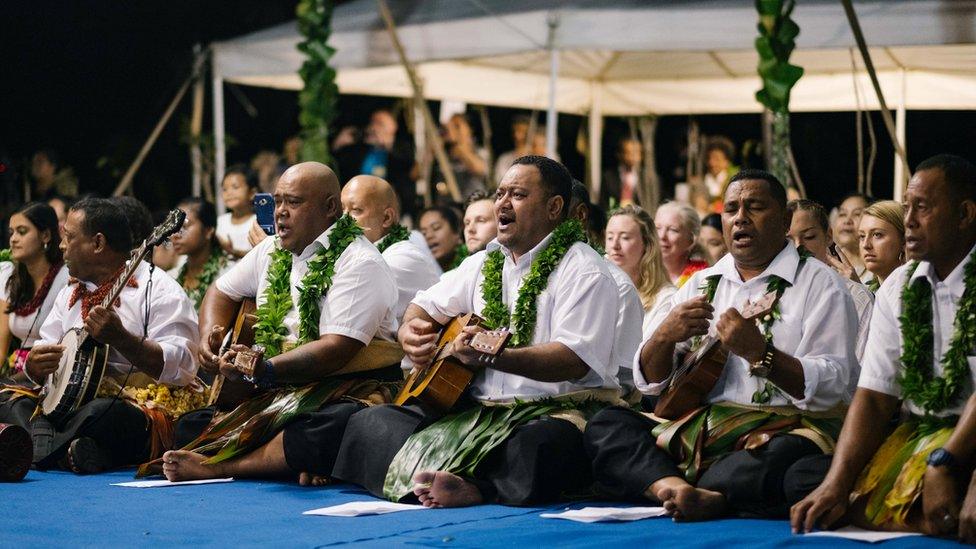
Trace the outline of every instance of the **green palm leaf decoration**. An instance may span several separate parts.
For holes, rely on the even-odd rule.
[[[299,120],[303,142],[301,157],[306,161],[317,161],[329,164],[331,160],[328,143],[329,127],[336,114],[336,104],[339,92],[336,82],[336,71],[330,67],[329,63],[336,50],[326,44],[331,34],[331,19],[335,3],[330,0],[300,0],[296,9],[299,31],[305,39],[296,46],[306,57],[299,73],[305,85],[299,94]]]

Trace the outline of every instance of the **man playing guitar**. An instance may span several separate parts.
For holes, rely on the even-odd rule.
[[[662,504],[676,520],[704,520],[732,514],[777,517],[785,516],[789,505],[803,496],[803,478],[790,470],[801,457],[831,452],[857,372],[852,335],[857,327],[853,303],[841,279],[830,268],[798,251],[786,238],[788,226],[785,189],[774,176],[759,170],[742,170],[731,180],[724,201],[723,230],[730,254],[710,268],[695,274],[673,297],[674,308],[657,312],[634,363],[635,386],[647,395],[659,395],[666,390],[684,356],[711,331],[729,352],[720,375],[698,406],[665,423],[618,407],[604,410],[588,423],[585,438],[598,485],[606,494],[618,497],[641,497]],[[738,309],[771,293],[778,298],[769,313],[750,321]]]
[[[99,305],[125,269],[133,244],[124,212],[108,200],[94,198],[83,200],[74,205],[66,218],[61,246],[71,279],[58,295],[53,308],[40,330],[40,338],[29,354],[25,370],[29,378],[41,386],[47,376],[57,371],[66,347],[58,343],[63,335],[73,328],[83,327],[94,340],[110,347],[105,376],[115,378],[121,386],[140,376],[151,378],[153,382],[176,386],[188,385],[195,379],[196,367],[193,358],[196,345],[197,319],[192,304],[174,280],[161,270],[151,270],[148,264],[140,263],[111,308]],[[19,424],[30,430],[34,439],[34,465],[43,469],[61,466],[78,473],[93,473],[120,466],[138,463],[148,458],[152,431],[161,427],[138,407],[120,398],[95,398],[55,424],[40,414],[32,420],[36,404],[34,398],[12,398],[0,404],[0,422]]]

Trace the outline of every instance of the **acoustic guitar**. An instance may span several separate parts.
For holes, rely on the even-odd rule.
[[[255,395],[258,390],[252,384],[241,381],[229,381],[223,375],[218,373],[212,385],[208,404],[214,406],[220,411],[228,411],[232,410],[245,400]],[[254,325],[257,319],[254,313],[256,309],[256,303],[254,299],[244,299],[240,304],[234,323],[233,329],[226,334],[217,357],[221,356],[233,345],[238,344],[250,347],[254,342]]]
[[[429,364],[423,368],[417,368],[409,375],[402,388],[394,400],[394,404],[401,405],[418,402],[440,413],[446,413],[451,409],[468,386],[476,372],[456,359],[452,354],[454,340],[466,326],[484,326],[483,320],[475,314],[468,314],[453,319],[441,330],[434,356]],[[481,364],[491,365],[508,344],[512,334],[506,329],[476,333],[469,345],[481,353]]]
[[[661,396],[654,410],[655,416],[671,420],[678,418],[702,405],[722,374],[729,354],[728,350],[717,336],[708,335],[693,349],[685,355],[681,365],[676,369],[667,387]],[[755,320],[771,312],[778,298],[776,291],[770,291],[754,302],[747,302],[742,308],[740,314],[747,320]]]

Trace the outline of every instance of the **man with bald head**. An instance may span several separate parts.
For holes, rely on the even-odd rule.
[[[410,240],[408,230],[399,223],[399,206],[396,193],[388,182],[376,176],[360,175],[351,179],[342,190],[341,199],[343,210],[355,220],[368,240],[375,244],[392,270],[397,286],[398,297],[395,312],[397,320],[401,319],[407,307],[418,291],[425,290],[439,280],[440,269],[433,257]]]
[[[348,417],[361,406],[350,402],[336,403],[340,397],[373,398],[373,389],[381,388],[386,399],[394,388],[380,385],[379,380],[400,380],[399,354],[378,359],[376,349],[393,342],[397,325],[394,312],[397,297],[393,275],[380,254],[350,217],[342,215],[338,180],[330,168],[315,161],[293,165],[279,179],[274,192],[276,235],[261,242],[210,287],[202,303],[199,360],[202,369],[225,376],[228,382],[252,384],[262,391],[257,398],[270,410],[300,398],[304,407],[319,410],[296,416],[270,439],[259,440],[236,453],[234,459],[204,466],[205,455],[192,450],[215,446],[206,434],[214,412],[210,408],[186,414],[177,425],[177,446],[185,449],[165,453],[162,472],[171,480],[235,476],[309,477],[330,474],[333,448],[341,436]],[[246,349],[238,345],[217,357],[225,327],[230,326],[241,301],[256,299],[255,343],[266,348],[251,374],[245,377],[233,365],[237,353]],[[364,357],[372,357],[383,363],[363,365]],[[245,402],[249,410],[260,406]],[[343,375],[340,387],[336,375]]]

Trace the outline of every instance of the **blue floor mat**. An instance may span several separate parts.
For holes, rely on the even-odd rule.
[[[521,547],[559,546],[570,547],[665,545],[685,549],[700,547],[777,547],[786,545],[830,547],[869,547],[860,543],[845,540],[792,536],[786,521],[726,520],[695,524],[678,524],[663,518],[624,523],[587,524],[539,518],[541,512],[566,509],[565,505],[534,508],[520,508],[489,505],[463,509],[444,509],[352,518],[302,516],[302,511],[370,498],[366,493],[348,486],[305,488],[292,484],[268,481],[236,481],[231,483],[148,489],[121,488],[109,484],[133,480],[131,471],[81,477],[70,473],[31,471],[23,483],[0,485],[6,518],[0,522],[0,539],[3,547],[124,547],[173,546],[218,547],[237,546],[322,547],[356,544],[360,546]],[[909,538],[884,542],[883,549],[959,546],[951,542],[926,538]]]

